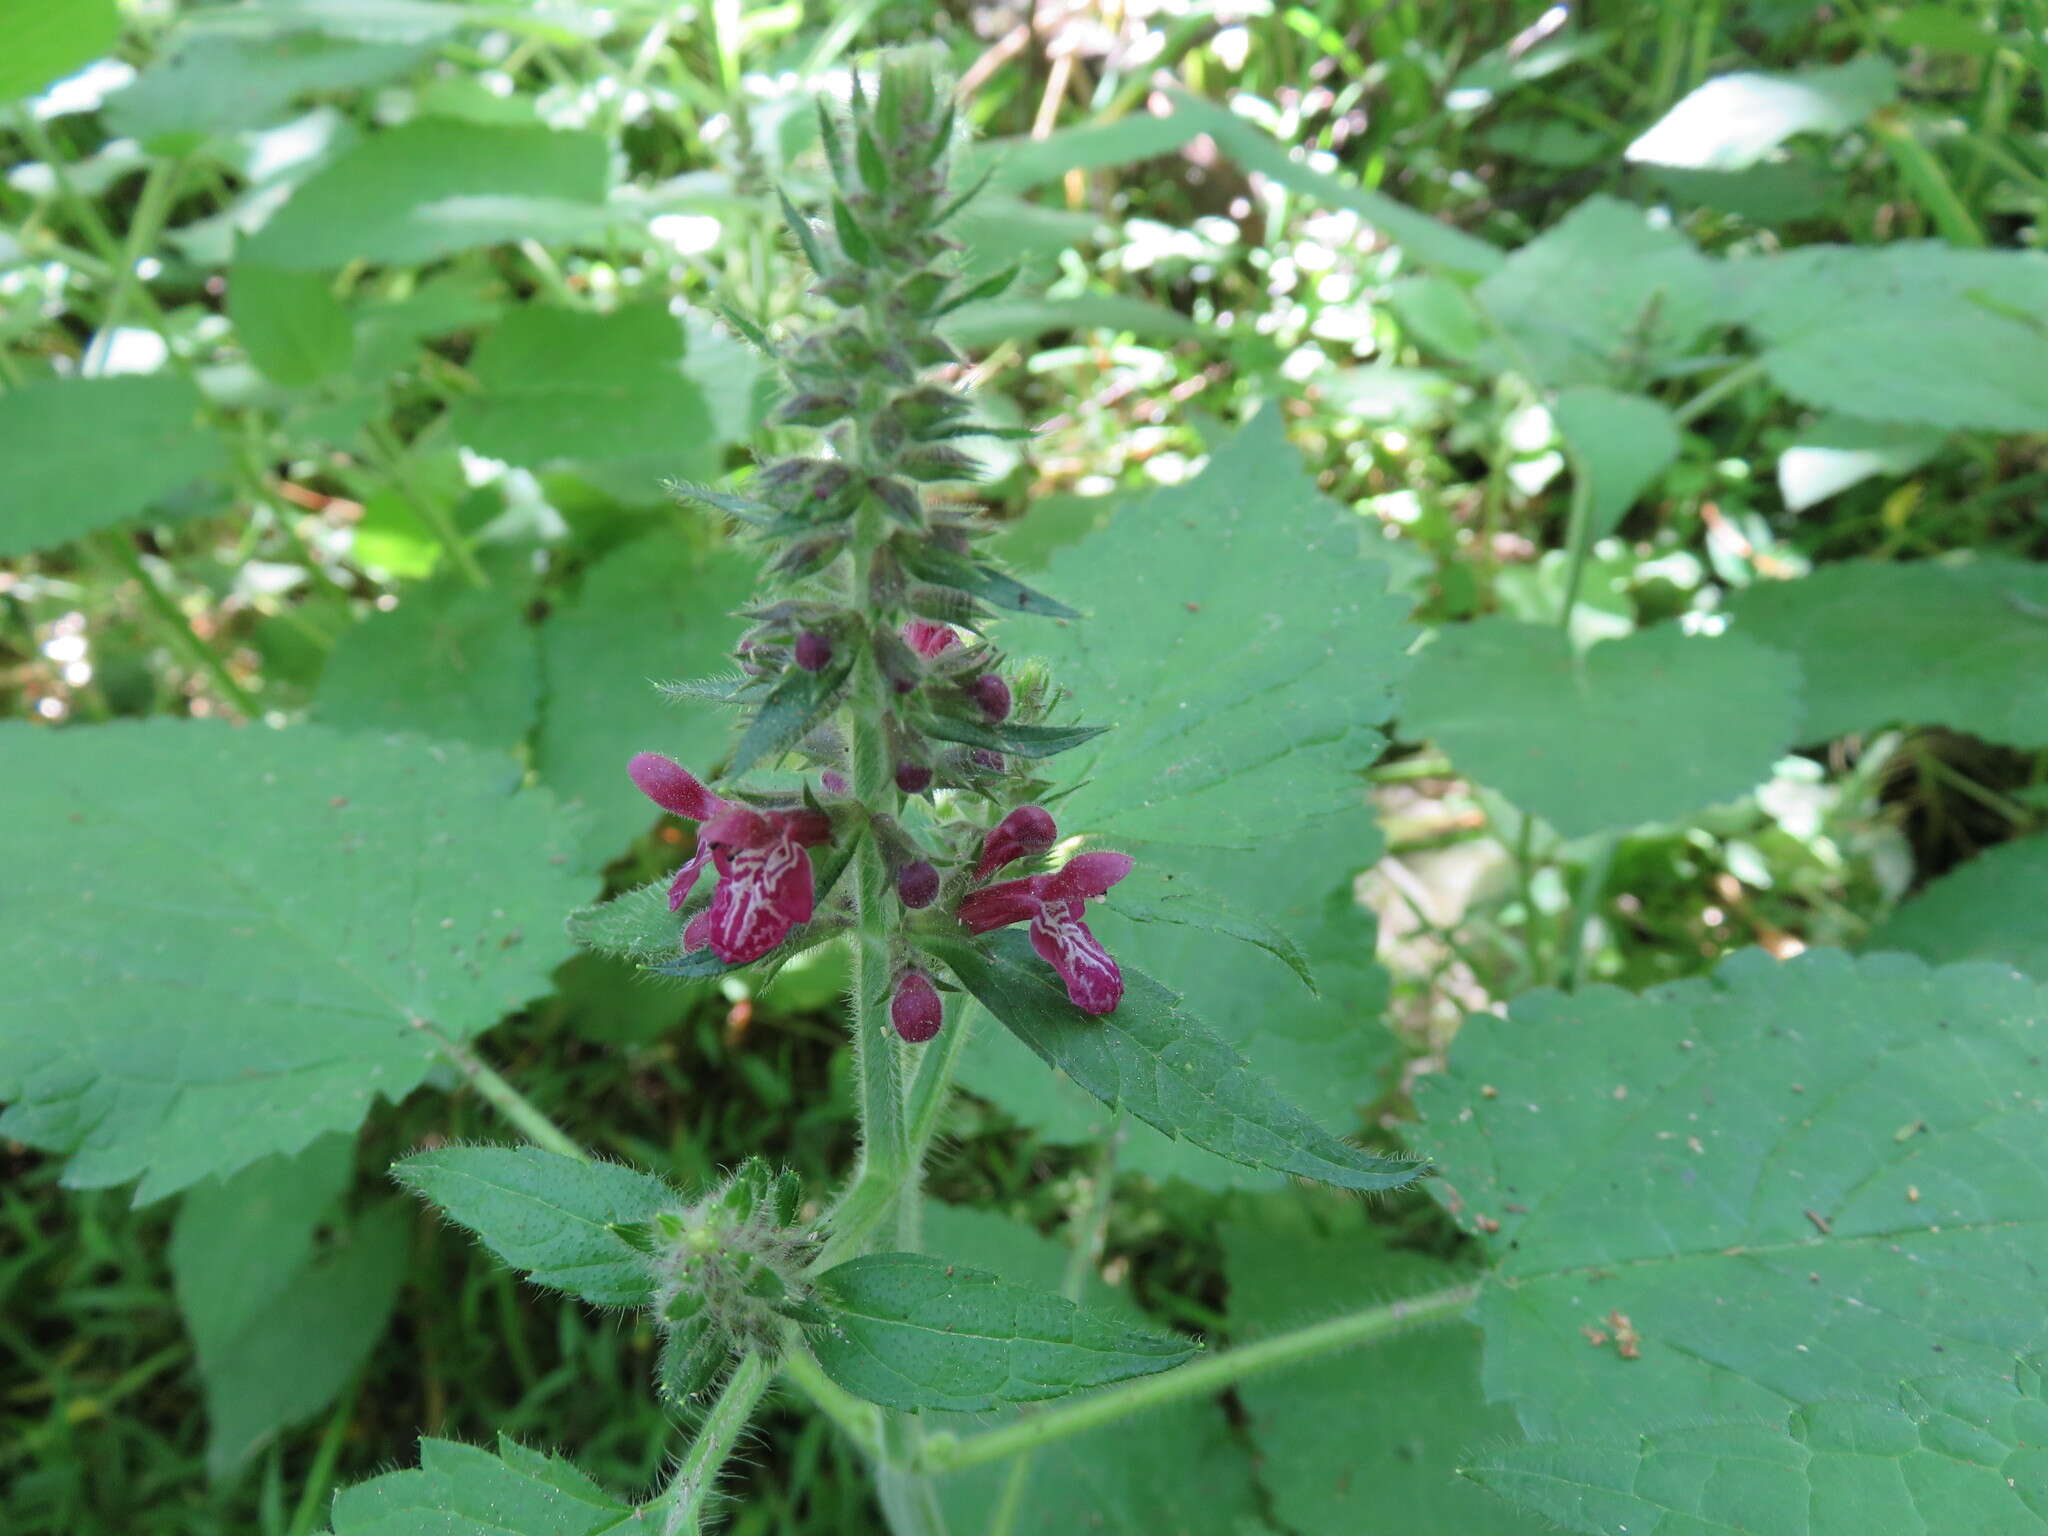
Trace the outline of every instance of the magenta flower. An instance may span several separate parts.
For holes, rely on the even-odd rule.
[[[779,946],[791,929],[814,915],[813,866],[804,848],[830,840],[830,820],[814,810],[762,811],[714,795],[680,765],[655,753],[640,753],[631,760],[628,771],[638,787],[664,809],[701,825],[696,852],[677,874],[669,889],[669,910],[679,909],[690,893],[708,859],[721,877],[709,908],[691,921],[682,938],[685,951],[708,946],[726,964],[746,964]]]
[[[919,1044],[927,1042],[938,1034],[943,1024],[943,1003],[932,981],[922,972],[913,970],[906,973],[897,984],[890,1006],[891,1022],[899,1036],[908,1043]]]
[[[830,638],[825,634],[806,630],[797,637],[794,647],[794,659],[798,667],[807,672],[817,673],[830,664],[834,654],[834,647]]]
[[[1056,824],[1050,814],[1040,807],[1027,805],[1014,809],[987,835],[975,874],[977,880],[986,878],[992,873],[1019,858],[1036,855],[1049,849],[1057,839]]]
[[[1035,951],[1058,972],[1074,1005],[1090,1015],[1107,1015],[1117,1008],[1123,992],[1122,972],[1082,920],[1087,897],[1100,897],[1128,874],[1134,861],[1126,854],[1104,851],[1079,854],[1056,873],[1002,882],[971,894],[960,902],[956,915],[976,935],[1019,922],[1029,922],[1029,939]]]
[[[914,617],[903,624],[901,636],[919,656],[929,660],[959,643],[956,633],[949,625]]]

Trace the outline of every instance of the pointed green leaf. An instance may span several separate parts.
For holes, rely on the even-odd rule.
[[[1904,1383],[1893,1400],[1860,1398],[1803,1405],[1781,1423],[1733,1422],[1680,1428],[1634,1438],[1486,1447],[1463,1474],[1564,1530],[1604,1536],[1617,1532],[1741,1532],[1753,1536],[1856,1536],[1860,1533],[1951,1532],[1973,1536],[2035,1536],[2048,1521],[2048,1468],[2041,1453],[2048,1408],[2039,1362],[2025,1362],[1996,1375],[1932,1376]]]
[[[1902,951],[1939,965],[1967,960],[2001,961],[2039,980],[2048,980],[2048,881],[2048,836],[2034,835],[1996,845],[1927,885],[1872,931],[1862,947],[1871,952]]]
[[[323,275],[239,262],[227,274],[227,307],[238,337],[254,365],[269,379],[287,386],[303,386],[347,370],[354,355],[354,334],[350,316]]]
[[[1084,1014],[1070,1003],[1052,971],[1035,955],[1025,934],[1006,929],[974,941],[944,938],[922,940],[988,1011],[1040,1057],[1106,1105],[1121,1107],[1162,1132],[1181,1137],[1225,1158],[1360,1190],[1389,1189],[1413,1182],[1424,1170],[1417,1164],[1360,1150],[1333,1137],[1271,1089],[1237,1051],[1200,1021],[1175,995],[1136,968],[1124,966],[1125,994],[1116,1012],[1100,1018]]]
[[[785,192],[778,188],[777,194],[784,221],[797,240],[807,262],[814,272],[822,276],[828,269],[814,230],[807,216],[798,209]]]
[[[444,1440],[421,1439],[421,1467],[388,1473],[337,1493],[332,1510],[332,1536],[603,1536],[618,1529],[644,1530],[647,1511],[621,1504],[565,1459],[524,1448],[502,1436],[496,1452]]]
[[[606,901],[579,908],[567,919],[567,933],[579,944],[599,952],[645,963],[672,959],[678,953],[680,938],[686,919],[681,912],[670,912],[667,893],[672,879],[666,875]]]
[[[1587,538],[1598,541],[1612,533],[1636,501],[1676,459],[1680,448],[1679,428],[1668,409],[1646,396],[1625,394],[1599,386],[1583,386],[1562,392],[1552,406],[1552,414],[1572,462],[1574,475],[1582,481],[1588,507]]]
[[[993,725],[952,716],[930,715],[919,721],[928,734],[946,740],[1034,760],[1046,758],[1078,747],[1111,729],[1106,726],[1029,724],[1008,722]]]
[[[1302,949],[1289,935],[1261,916],[1239,909],[1191,879],[1139,865],[1115,889],[1115,913],[1133,923],[1175,925],[1197,929],[1261,948],[1288,967],[1312,994],[1318,986]]]
[[[1745,951],[1713,974],[1636,997],[1605,987],[1518,999],[1507,1019],[1477,1015],[1460,1030],[1446,1071],[1417,1081],[1418,1145],[1437,1158],[1442,1177],[1429,1186],[1498,1266],[1478,1304],[1489,1398],[1509,1400],[1533,1437],[1601,1441],[1716,1419],[1778,1420],[1797,1406],[1841,1397],[1890,1398],[1897,1383],[1928,1370],[1997,1376],[2043,1339],[2037,1277],[2048,1268],[2048,1158],[2043,1152],[2048,995],[2009,968],[1970,964],[1933,971],[1916,960],[1815,949],[1788,963]]]
[[[859,266],[870,267],[876,264],[876,254],[872,241],[843,200],[835,196],[832,200],[833,223],[841,248],[849,259]]]
[[[817,1297],[831,1321],[804,1330],[817,1361],[838,1385],[867,1400],[902,1410],[985,1411],[1002,1402],[1031,1402],[1166,1370],[1194,1356],[1198,1344],[1149,1333],[1091,1314],[1054,1294],[1011,1283],[993,1274],[924,1255],[895,1253],[854,1258],[817,1277]]]
[[[1403,715],[1409,736],[1433,740],[1466,773],[1569,837],[1675,819],[1737,798],[1769,778],[1773,763],[1799,741],[1799,671],[1790,657],[1738,635],[1688,636],[1671,623],[1595,644],[1578,656],[1558,629],[1498,617],[1445,627],[1418,658]]]
[[[419,1022],[464,1039],[549,987],[569,949],[560,916],[589,889],[566,865],[573,825],[546,792],[516,793],[516,765],[458,744],[348,735],[320,727],[238,728],[181,719],[59,729],[0,726],[0,814],[15,852],[0,939],[0,968],[12,981],[0,1008],[0,1135],[71,1155],[68,1182],[89,1188],[140,1179],[139,1202],[361,1123],[378,1095],[398,1099],[418,1086],[439,1056]]]
[[[472,1231],[507,1264],[526,1272],[535,1284],[562,1290],[599,1306],[633,1307],[647,1303],[654,1282],[648,1261],[615,1228],[651,1221],[658,1212],[678,1208],[680,1199],[661,1179],[618,1164],[580,1160],[534,1147],[463,1146],[418,1153],[395,1164],[392,1173],[403,1185],[437,1205],[452,1220]]]
[[[756,765],[774,761],[821,724],[834,707],[851,671],[853,661],[850,654],[838,664],[813,673],[792,666],[760,704],[735,747],[725,770],[725,778],[738,778]]]

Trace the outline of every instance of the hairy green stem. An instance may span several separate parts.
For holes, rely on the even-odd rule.
[[[935,1436],[925,1445],[921,1471],[937,1473],[998,1461],[1113,1423],[1134,1413],[1218,1391],[1254,1374],[1322,1356],[1455,1316],[1478,1296],[1479,1284],[1474,1282],[1352,1313],[1213,1355],[1169,1372],[1132,1381],[999,1428],[962,1439]]]
[[[750,1352],[741,1359],[702,1423],[664,1497],[666,1508],[662,1528],[665,1536],[693,1536],[704,1529],[704,1519],[715,1496],[718,1477],[775,1375],[775,1368],[762,1354]]]
[[[804,1348],[791,1348],[781,1361],[781,1371],[854,1445],[864,1456],[872,1460],[882,1456],[881,1410],[845,1391],[827,1377],[814,1358]]]

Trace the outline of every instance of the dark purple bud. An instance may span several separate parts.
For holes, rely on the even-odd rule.
[[[937,899],[940,883],[938,872],[928,861],[916,860],[900,866],[896,873],[897,890],[902,903],[907,909],[918,910],[929,906]]]
[[[899,790],[907,794],[918,794],[929,788],[933,780],[933,772],[928,766],[907,760],[897,763],[895,771],[895,782]]]
[[[797,665],[807,672],[816,673],[824,669],[832,660],[834,649],[830,638],[819,632],[806,630],[798,636],[794,649],[794,655]]]
[[[984,673],[972,680],[964,689],[968,697],[981,711],[986,721],[992,724],[1002,722],[1010,715],[1012,707],[1011,691],[1006,681],[997,673]]]
[[[970,755],[970,760],[975,766],[990,772],[1001,773],[1005,768],[1005,760],[1002,754],[986,749],[974,749]]]
[[[921,972],[913,970],[906,973],[898,982],[890,1006],[891,1022],[899,1036],[908,1043],[919,1044],[927,1042],[938,1034],[943,1024],[943,1003],[932,981]]]
[[[982,880],[995,871],[1020,858],[1035,856],[1048,850],[1057,839],[1057,828],[1051,815],[1040,807],[1027,805],[1013,810],[987,835],[975,877]]]
[[[849,791],[849,782],[843,774],[835,770],[828,770],[821,775],[821,784],[828,793],[845,796]]]

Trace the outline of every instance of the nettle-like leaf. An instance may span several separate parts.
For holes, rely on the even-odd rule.
[[[175,1293],[197,1356],[208,1416],[207,1468],[216,1479],[229,1476],[277,1433],[318,1413],[350,1382],[386,1326],[403,1276],[412,1224],[401,1202],[388,1201],[347,1222],[335,1221],[353,1172],[353,1146],[349,1137],[325,1136],[297,1155],[267,1157],[224,1180],[204,1182],[190,1190],[178,1210],[168,1251]],[[333,1228],[331,1240],[319,1241],[322,1228]]]
[[[332,1536],[601,1536],[621,1528],[644,1529],[648,1510],[620,1503],[569,1462],[501,1437],[496,1451],[438,1439],[421,1439],[421,1466],[385,1474],[336,1494],[331,1515]]]
[[[1607,1536],[1614,1532],[1739,1531],[1760,1536],[1845,1536],[1882,1532],[1968,1532],[1970,1536],[2032,1536],[2048,1524],[2048,1401],[2037,1361],[1994,1375],[1932,1376],[1903,1384],[1894,1400],[1844,1399],[1803,1406],[1781,1423],[1681,1427],[1627,1441],[1548,1443],[1490,1449],[1475,1459],[1465,1475],[1569,1530]]]
[[[201,424],[203,400],[188,380],[169,374],[41,380],[0,394],[0,460],[8,465],[8,493],[0,517],[0,556],[16,555],[70,541],[159,506],[166,498],[220,469],[225,460],[219,438]],[[110,442],[122,445],[119,453],[108,452]]]
[[[242,248],[247,260],[276,267],[328,269],[359,259],[388,264],[414,264],[473,248],[522,238],[561,239],[588,237],[607,228],[607,143],[600,133],[554,131],[534,126],[472,123],[445,117],[424,116],[367,137],[308,178]]]
[[[625,777],[626,764],[638,750],[660,751],[706,772],[729,747],[732,721],[723,711],[701,706],[676,707],[660,698],[652,680],[714,672],[725,664],[743,626],[729,616],[750,597],[756,576],[752,561],[734,553],[697,554],[681,539],[662,537],[627,544],[587,571],[574,595],[559,605],[541,631],[543,706],[533,759],[541,781],[587,814],[577,856],[592,866],[603,864],[652,823],[655,814]]]
[[[322,669],[311,710],[314,720],[346,729],[404,732],[507,752],[517,749],[532,730],[540,706],[541,676],[538,633],[525,619],[518,590],[476,587],[451,571],[433,580],[405,588],[395,608],[371,616],[342,633]]]
[[[240,35],[187,30],[166,53],[149,64],[130,84],[107,97],[104,110],[108,131],[148,143],[169,135],[225,134],[271,127],[288,115],[293,102],[309,94],[377,85],[405,73],[426,56],[426,49],[416,42],[332,39],[309,30]]]
[[[1904,951],[1936,965],[1969,960],[1999,960],[2037,979],[2048,980],[2048,873],[2048,837],[2034,835],[1995,846],[1929,884],[1872,931],[1863,947],[1870,951]]]
[[[653,1279],[645,1258],[617,1229],[650,1222],[658,1212],[679,1208],[681,1198],[660,1179],[622,1165],[580,1160],[538,1148],[470,1146],[438,1149],[415,1154],[393,1165],[393,1176],[475,1234],[508,1265],[526,1272],[535,1284],[561,1290],[600,1306],[636,1307],[648,1303]]]
[[[1167,1404],[1035,1450],[1027,1479],[1017,1487],[1012,1462],[995,1462],[951,1473],[934,1480],[951,1531],[981,1532],[993,1528],[998,1510],[1009,1510],[1018,1536],[1059,1536],[1081,1530],[1170,1532],[1177,1536],[1241,1536],[1266,1527],[1246,1445],[1232,1432],[1217,1398],[1195,1398]],[[1065,1245],[998,1213],[932,1203],[925,1211],[926,1240],[939,1251],[965,1253],[1017,1285],[1050,1292],[1061,1286],[1069,1255]],[[1111,1288],[1091,1273],[1079,1298],[1092,1313],[1138,1325],[1144,1321],[1127,1290]],[[929,1429],[969,1433],[992,1422],[1011,1422],[1030,1410],[1004,1406],[992,1416],[927,1415]]]
[[[1635,997],[1605,988],[1522,998],[1506,1019],[1472,1018],[1452,1049],[1449,1070],[1417,1084],[1418,1145],[1438,1158],[1444,1177],[1430,1186],[1497,1264],[1474,1313],[1484,1332],[1487,1395],[1510,1401],[1532,1437],[1598,1441],[1713,1421],[1779,1424],[1797,1406],[1850,1397],[1889,1401],[1898,1383],[1932,1370],[1997,1377],[2048,1341],[2036,1278],[2048,1264],[2048,999],[2036,984],[2000,966],[1929,968],[1911,958],[1815,951],[1785,964],[1747,951],[1714,973]]]
[[[1033,1402],[1169,1369],[1198,1353],[1198,1344],[1143,1331],[1093,1315],[1054,1293],[1012,1283],[992,1273],[921,1254],[893,1253],[857,1257],[818,1276],[816,1298],[830,1320],[805,1327],[805,1336],[818,1362],[838,1385],[869,1401],[904,1410],[985,1411],[1003,1402]]]
[[[958,939],[926,940],[927,947],[949,967],[980,1004],[1042,1059],[1106,1105],[1124,1109],[1155,1128],[1231,1160],[1361,1190],[1382,1190],[1410,1183],[1422,1172],[1418,1165],[1360,1150],[1336,1139],[1270,1087],[1236,1050],[1202,1023],[1175,994],[1134,967],[1124,966],[1125,993],[1115,1012],[1098,1018],[1076,1010],[1021,932],[1002,931],[972,942]]]
[[[1733,313],[1762,346],[1762,361],[1779,388],[1812,406],[1876,421],[1916,423],[1931,427],[2030,432],[2048,427],[2048,371],[2039,368],[2037,318],[2048,306],[2048,261],[2038,253],[1966,251],[1933,240],[1869,248],[1814,246],[1771,258],[1727,265]],[[1902,354],[1899,337],[1917,338]]]
[[[271,381],[290,387],[308,385],[348,370],[354,355],[355,337],[349,312],[333,292],[331,280],[319,273],[278,269],[238,261],[227,274],[227,308],[237,336],[253,364]]]
[[[1641,494],[1676,460],[1681,445],[1679,428],[1668,409],[1646,396],[1625,394],[1599,386],[1582,386],[1561,392],[1550,408],[1576,475],[1582,482],[1587,505],[1587,538],[1600,539],[1612,533]]]
[[[0,817],[15,832],[0,955],[11,984],[0,1006],[0,1134],[72,1157],[66,1181],[87,1188],[140,1179],[140,1203],[359,1124],[378,1094],[396,1100],[420,1084],[437,1053],[416,1022],[467,1038],[550,986],[549,974],[571,951],[559,917],[586,889],[566,865],[572,825],[546,793],[515,793],[516,773],[501,759],[461,747],[300,727],[283,731],[164,720],[58,730],[0,727]]]
[[[2048,743],[2048,690],[2014,685],[2015,678],[2038,678],[2048,671],[2048,565],[1993,557],[1961,564],[1852,562],[1829,565],[1800,580],[1757,583],[1731,600],[1735,633],[1757,638],[1797,658],[1806,680],[1803,741],[1814,742],[1894,724],[1946,726],[2004,744],[2028,747]]]
[[[1511,1412],[1485,1404],[1479,1380],[1480,1331],[1456,1319],[1376,1342],[1369,1351],[1350,1351],[1249,1378],[1236,1387],[1259,1458],[1259,1475],[1282,1525],[1298,1532],[1370,1532],[1396,1530],[1469,1536],[1532,1536],[1544,1526],[1473,1490],[1455,1475],[1462,1457],[1480,1445],[1501,1446],[1520,1441]],[[1232,1341],[1238,1346],[1348,1310],[1461,1284],[1473,1278],[1471,1270],[1386,1244],[1386,1229],[1360,1224],[1355,1231],[1328,1237],[1234,1225],[1222,1231]]]
[[[1403,723],[1410,735],[1435,741],[1460,769],[1570,837],[1672,819],[1737,798],[1769,777],[1773,763],[1799,740],[1799,671],[1789,656],[1738,635],[1686,637],[1675,625],[1658,626],[1575,653],[1559,630],[1498,617],[1445,627],[1422,653],[1408,688]]]

